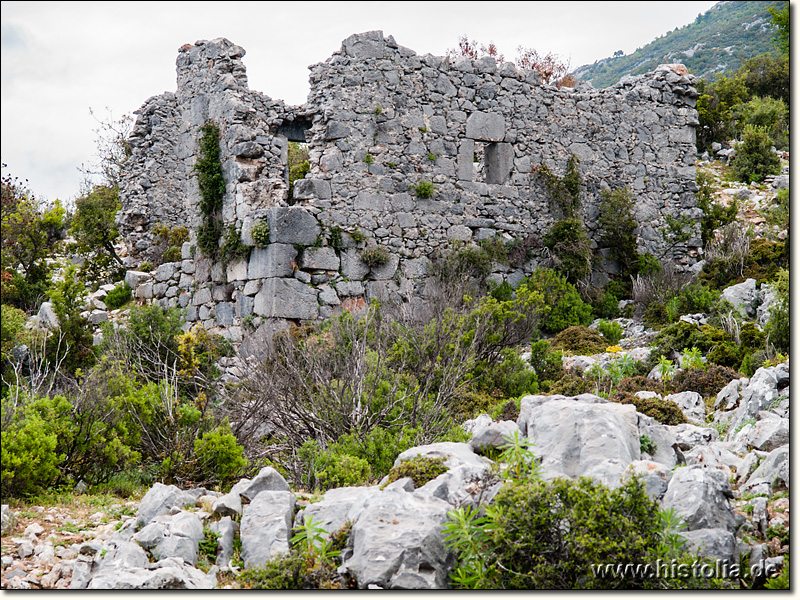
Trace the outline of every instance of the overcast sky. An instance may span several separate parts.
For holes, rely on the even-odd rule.
[[[243,47],[250,88],[291,104],[303,104],[308,92],[308,66],[326,60],[350,34],[379,29],[419,54],[444,55],[464,34],[485,44],[493,40],[508,60],[514,58],[519,45],[557,54],[574,68],[610,56],[619,49],[627,55],[664,33],[688,24],[717,3],[713,1],[625,2],[71,2],[2,2],[2,161],[9,166],[2,171],[27,180],[36,197],[69,201],[77,195],[82,177],[78,168],[96,161],[95,129],[99,126],[89,112],[116,119],[139,108],[149,97],[176,89],[175,61],[180,45],[223,36]]]

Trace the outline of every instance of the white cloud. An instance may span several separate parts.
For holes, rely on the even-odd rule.
[[[68,199],[77,195],[82,177],[77,168],[94,160],[96,123],[88,112],[91,107],[102,115],[107,106],[117,117],[137,109],[147,98],[175,88],[175,59],[180,45],[223,36],[244,47],[250,87],[289,104],[302,104],[308,92],[308,65],[326,60],[350,34],[379,29],[418,53],[444,54],[464,34],[481,42],[494,41],[509,60],[515,57],[519,45],[557,54],[575,67],[606,57],[621,49],[628,53],[672,29],[687,24],[715,3],[707,1],[689,2],[389,2],[375,3],[307,2],[2,2],[2,158],[14,175],[29,179],[32,190],[41,197]]]

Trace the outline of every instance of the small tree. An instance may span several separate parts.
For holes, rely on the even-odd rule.
[[[766,176],[779,174],[781,169],[780,158],[771,150],[772,142],[766,131],[762,128],[750,125],[745,128],[743,141],[739,146],[731,164],[732,169],[739,180],[749,182],[762,182]]]
[[[86,275],[92,282],[108,278],[113,279],[119,274],[115,268],[122,265],[122,261],[116,252],[114,245],[120,236],[115,223],[116,212],[120,209],[118,188],[105,186],[95,186],[90,193],[76,200],[76,212],[73,218],[71,232],[77,243],[77,251],[87,259],[81,274]]]

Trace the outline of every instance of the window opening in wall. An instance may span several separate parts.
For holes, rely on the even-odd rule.
[[[476,141],[474,147],[473,170],[473,181],[495,184],[505,184],[509,181],[513,165],[513,151],[511,144],[499,142],[480,142]]]
[[[306,135],[312,124],[311,119],[307,117],[299,117],[291,121],[286,121],[277,128],[276,135],[285,138],[287,142],[284,157],[284,175],[289,191],[289,201],[292,202],[294,185],[295,180],[304,178],[309,171],[309,155]]]

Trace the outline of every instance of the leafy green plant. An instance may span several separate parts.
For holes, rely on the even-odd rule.
[[[150,272],[153,270],[153,266],[151,262],[149,260],[145,260],[139,264],[139,270],[143,272]]]
[[[224,265],[237,260],[248,258],[252,247],[246,245],[242,242],[240,234],[233,225],[229,225],[225,230],[224,240],[219,250],[219,256]]]
[[[564,354],[560,351],[552,351],[550,342],[546,340],[538,340],[531,345],[531,350],[530,363],[533,370],[536,374],[539,381],[557,381],[562,377],[564,372],[562,360]]]
[[[524,437],[520,437],[519,431],[515,430],[511,436],[504,436],[504,444],[499,447],[502,451],[498,459],[500,463],[506,464],[505,476],[517,479],[528,477],[534,477],[538,475],[538,469],[535,460],[535,455],[529,449],[533,442],[529,439]]]
[[[771,344],[777,349],[788,352],[789,348],[789,332],[790,300],[789,269],[782,269],[778,274],[777,280],[774,285],[775,289],[776,299],[770,310],[770,316],[765,327],[765,331]]]
[[[427,180],[420,180],[417,184],[413,184],[410,188],[414,195],[419,198],[426,199],[430,198],[434,195],[435,191],[435,187],[433,183]]]
[[[681,356],[680,362],[682,369],[686,370],[691,369],[699,369],[701,370],[705,368],[702,352],[697,347],[692,347],[692,348],[684,350]]]
[[[373,164],[374,160],[373,156],[368,152],[367,152],[364,157],[364,162],[369,165]]]
[[[657,546],[662,530],[656,503],[648,498],[640,481],[633,479],[613,491],[588,479],[543,481],[535,478],[513,479],[502,488],[491,505],[487,506],[485,518],[468,509],[451,512],[451,523],[445,526],[446,541],[459,555],[453,578],[456,587],[488,589],[561,589],[617,587],[643,588],[647,582],[640,579],[606,579],[594,573],[589,565],[606,563],[635,564],[646,562],[652,549]]]
[[[206,482],[211,483],[217,483],[224,486],[242,474],[247,465],[247,461],[244,455],[244,449],[238,443],[229,426],[223,425],[201,435],[194,441],[194,454],[198,463],[197,468],[203,472]]]
[[[601,320],[597,324],[597,329],[611,345],[617,344],[622,338],[623,334],[623,328],[618,322]]]
[[[287,162],[289,181],[289,198],[293,197],[294,184],[297,180],[302,179],[310,172],[310,167],[308,145],[300,142],[288,142]]]
[[[682,537],[679,532],[685,530],[688,526],[684,520],[673,507],[664,509],[659,509],[658,516],[661,524],[660,539],[657,552],[660,557],[665,558],[677,558],[683,553],[686,543],[685,538]]]
[[[654,455],[657,450],[657,446],[649,436],[645,435],[640,435],[640,451],[647,454]]]
[[[265,219],[261,219],[252,226],[251,231],[251,236],[257,248],[266,248],[270,242],[270,227],[268,221]]]
[[[659,373],[660,377],[662,381],[670,381],[674,377],[675,373],[675,367],[672,361],[668,359],[662,355],[658,361]]]
[[[199,556],[206,559],[209,563],[213,563],[216,558],[219,548],[219,538],[221,537],[219,533],[212,530],[207,526],[203,526],[203,539],[198,543]]]

